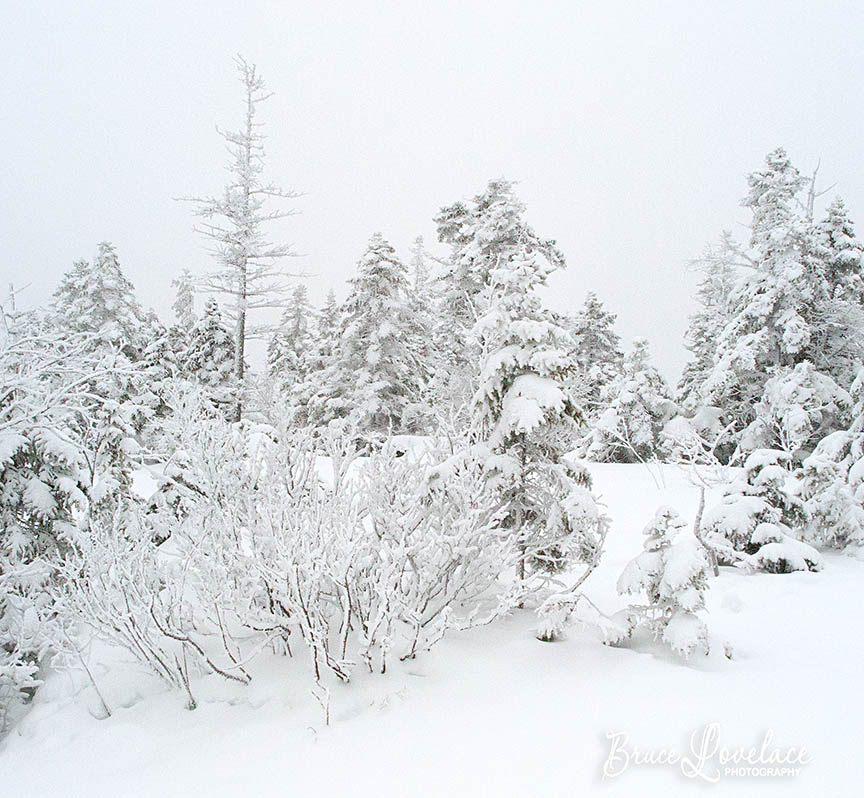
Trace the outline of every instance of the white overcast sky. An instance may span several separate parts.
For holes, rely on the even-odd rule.
[[[821,180],[846,198],[854,219],[864,221],[863,105],[864,3],[858,2],[448,2],[171,2],[46,2],[0,0],[0,279],[31,284],[24,301],[32,305],[46,300],[73,259],[92,256],[99,240],[113,241],[142,301],[169,319],[170,281],[183,266],[200,273],[209,266],[202,242],[191,230],[190,207],[171,198],[219,191],[225,154],[213,127],[239,124],[241,109],[232,56],[238,52],[257,63],[275,96],[263,106],[271,177],[305,195],[293,203],[299,212],[274,233],[297,246],[316,302],[333,286],[339,297],[370,234],[380,230],[406,257],[409,244],[418,233],[440,254],[431,220],[439,206],[480,192],[489,178],[502,175],[518,181],[536,232],[557,239],[568,259],[568,272],[555,277],[549,299],[558,309],[574,308],[591,288],[618,314],[622,336],[647,335],[661,369],[675,379],[686,357],[681,345],[695,280],[685,264],[724,228],[742,231],[744,178],[776,146],[785,146],[801,170],[809,172],[821,157]]]

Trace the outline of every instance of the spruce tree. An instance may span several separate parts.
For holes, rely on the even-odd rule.
[[[828,208],[825,219],[817,225],[811,236],[811,258],[815,263],[819,279],[826,283],[821,300],[814,309],[815,333],[810,358],[818,370],[830,376],[840,385],[845,387],[850,385],[864,359],[864,276],[862,272],[864,247],[856,238],[853,224],[842,200],[837,197]]]
[[[470,397],[476,385],[475,365],[481,354],[472,348],[475,344],[470,332],[483,310],[483,295],[490,287],[492,270],[514,258],[536,254],[557,268],[564,265],[563,255],[552,240],[541,239],[524,219],[524,206],[514,193],[514,184],[502,178],[490,181],[484,192],[475,196],[468,204],[457,202],[441,209],[435,219],[439,241],[450,246],[451,253],[437,280],[436,322],[433,339],[440,365],[435,376],[435,390],[439,403],[449,405],[458,418],[462,416],[461,408],[470,408]]]
[[[594,419],[602,409],[608,388],[620,377],[623,365],[623,355],[620,349],[620,338],[614,328],[616,315],[606,311],[594,292],[588,292],[584,303],[573,319],[571,326],[571,333],[574,340],[576,360],[579,374],[578,378],[583,398],[583,407],[589,419]]]
[[[748,176],[749,193],[742,203],[751,213],[750,240],[744,247],[725,234],[718,249],[709,252],[700,263],[707,273],[699,289],[700,311],[692,319],[687,342],[693,356],[679,385],[679,396],[686,412],[700,420],[693,426],[712,439],[703,446],[725,461],[744,458],[756,448],[777,448],[792,456],[791,468],[811,451],[819,436],[845,426],[844,394],[864,356],[864,307],[861,303],[861,250],[842,201],[833,202],[823,222],[814,222],[815,185],[801,175],[781,148],[767,155],[764,168]],[[790,450],[783,438],[796,441]]]
[[[427,377],[426,365],[418,353],[423,343],[410,299],[407,271],[390,244],[379,234],[374,234],[358,264],[356,276],[350,280],[351,291],[341,310],[338,339],[325,367],[318,375],[318,388],[310,409],[311,420],[319,425],[340,418],[350,419],[363,439],[369,441],[379,440],[392,432],[411,432],[409,408],[417,401]]]
[[[826,277],[832,288],[832,297],[846,299],[859,304],[864,303],[864,275],[862,275],[862,258],[864,258],[864,247],[856,236],[853,223],[842,199],[838,197],[828,207],[824,220],[818,225],[817,234],[826,266]]]
[[[695,298],[699,308],[692,316],[685,336],[685,345],[692,357],[686,365],[677,387],[678,401],[686,411],[694,411],[705,401],[701,393],[704,384],[712,370],[718,339],[729,320],[730,297],[740,271],[736,249],[729,233],[723,233],[719,246],[709,249],[695,264],[703,273]]]
[[[430,276],[423,236],[416,237],[410,250],[411,257],[410,264],[410,278],[414,294],[417,295],[422,295],[426,294],[430,286]]]
[[[489,271],[489,287],[483,300],[483,310],[472,332],[479,352],[483,353],[479,388],[475,396],[472,429],[487,475],[489,485],[500,503],[503,527],[513,535],[520,551],[519,570],[522,579],[529,572],[557,572],[576,562],[595,565],[602,545],[603,520],[590,493],[588,472],[568,462],[564,456],[573,446],[582,417],[566,387],[576,368],[571,336],[543,306],[536,291],[561,264],[544,259],[530,247],[514,242],[507,259],[502,259]]]
[[[176,291],[176,296],[172,306],[174,313],[176,326],[187,333],[191,331],[196,322],[196,318],[194,306],[194,290],[192,278],[188,269],[184,269],[180,276],[171,282]]]
[[[774,573],[788,573],[794,571],[819,571],[822,566],[822,558],[815,549],[798,539],[806,520],[806,509],[797,493],[789,466],[791,457],[781,450],[757,449],[749,454],[743,465],[743,473],[727,486],[720,503],[706,511],[702,525],[704,540],[714,551],[719,562]]]
[[[168,340],[175,359],[178,360],[185,352],[189,344],[189,336],[197,320],[194,307],[194,291],[192,279],[189,271],[184,269],[180,276],[172,281],[172,285],[175,289],[175,299],[172,305],[175,321],[168,330]]]
[[[320,309],[317,320],[316,333],[316,350],[318,362],[322,364],[330,357],[337,345],[341,322],[341,308],[337,302],[332,288],[328,293],[324,306]]]
[[[205,304],[203,314],[191,331],[189,338],[189,346],[183,358],[184,369],[189,376],[207,389],[208,394],[212,401],[223,408],[228,416],[233,416],[233,403],[236,384],[234,380],[234,340],[230,332],[223,322],[220,308],[215,298],[209,297]]]
[[[324,380],[328,368],[333,360],[338,344],[340,332],[341,309],[331,288],[328,292],[325,303],[316,313],[311,339],[311,349],[306,359],[306,366],[303,380],[296,383],[288,397],[288,403],[285,409],[286,415],[296,424],[300,426],[317,425],[331,418],[323,400]]]
[[[269,343],[267,355],[269,372],[285,391],[304,380],[310,367],[310,362],[313,356],[314,336],[312,326],[314,321],[312,308],[308,300],[308,293],[305,283],[299,283],[294,290],[288,305],[284,311],[279,325],[274,331]]]
[[[623,463],[646,462],[660,456],[663,442],[662,432],[665,425],[675,414],[676,409],[671,392],[664,378],[650,362],[648,343],[644,338],[636,338],[631,351],[625,356],[622,376],[607,395],[608,402],[585,442],[589,458],[603,462],[619,462]]]
[[[81,415],[89,413],[93,403],[88,394],[87,376],[93,374],[96,363],[87,353],[82,336],[59,331],[34,314],[6,315],[5,308],[0,307],[0,381],[4,386],[0,402],[0,620],[0,735],[4,732],[20,707],[40,685],[40,665],[50,650],[48,627],[53,621],[56,569],[68,547],[78,518],[87,511],[90,479],[84,450],[76,434]]]
[[[854,404],[851,423],[847,428],[834,431],[821,439],[813,452],[796,472],[806,512],[804,528],[805,538],[816,545],[844,548],[848,546],[864,546],[864,369],[861,369],[852,385],[851,393]]]
[[[90,512],[110,512],[119,497],[131,484],[131,472],[138,458],[138,437],[154,410],[144,355],[150,334],[150,322],[136,299],[133,286],[122,271],[116,251],[110,243],[102,242],[92,265],[85,261],[78,261],[62,279],[54,297],[50,312],[52,322],[58,333],[76,335],[82,343],[81,354],[92,360],[92,376],[88,383],[89,406],[76,415],[74,434],[83,447],[90,483],[88,493]]]
[[[104,351],[117,349],[132,362],[139,359],[145,343],[144,314],[134,292],[134,287],[122,271],[115,248],[109,242],[101,242],[93,265],[84,260],[77,261],[71,270],[64,275],[54,295],[52,314],[59,329],[85,334],[90,338],[92,347]]]
[[[712,369],[701,390],[706,402],[724,410],[724,422],[739,432],[752,423],[767,381],[808,360],[821,371],[833,376],[837,358],[826,359],[823,353],[848,346],[846,331],[831,322],[839,308],[832,306],[839,273],[832,269],[826,247],[819,245],[819,237],[801,195],[807,183],[781,148],[767,155],[765,169],[749,175],[750,192],[743,203],[752,212],[750,247],[744,254],[748,265],[729,296],[729,319],[719,336]],[[859,357],[864,350],[856,346]]]
[[[618,592],[624,594],[643,594],[648,602],[641,605],[631,605],[625,612],[630,630],[642,626],[665,643],[678,655],[688,657],[698,650],[708,654],[708,639],[707,628],[700,615],[705,608],[705,597],[708,587],[708,557],[704,547],[696,538],[683,532],[686,525],[675,509],[661,506],[644,530],[644,551],[628,563],[617,583]]]

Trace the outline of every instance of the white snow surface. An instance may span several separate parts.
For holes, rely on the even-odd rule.
[[[829,551],[821,573],[750,574],[728,567],[710,583],[707,617],[712,653],[681,660],[658,641],[637,637],[618,648],[603,646],[592,629],[573,627],[562,641],[546,644],[535,639],[536,615],[528,607],[495,624],[448,637],[430,653],[391,668],[385,676],[361,674],[349,685],[331,684],[331,726],[324,726],[320,707],[309,692],[305,661],[266,657],[255,660],[252,683],[246,688],[206,676],[195,685],[200,707],[190,713],[179,696],[130,664],[119,668],[117,653],[98,651],[93,672],[114,715],[100,721],[94,691],[77,674],[50,672],[28,715],[0,744],[0,781],[4,795],[15,796],[267,796],[690,796],[695,794],[741,796],[844,796],[858,793],[860,776],[859,742],[864,693],[860,688],[860,664],[864,656],[864,604],[860,600],[864,560]],[[642,550],[642,530],[660,504],[671,505],[691,524],[699,493],[678,468],[591,464],[590,470],[613,523],[602,565],[585,584],[585,592],[606,614],[626,607],[627,598],[616,595],[615,582],[625,563]],[[631,765],[621,776],[603,779],[603,767],[611,746],[606,733],[624,731],[642,752],[665,748],[687,754],[691,733],[710,723],[719,723],[721,744],[730,748],[759,746],[767,730],[774,731],[772,745],[806,747],[812,759],[796,777],[724,777],[715,785],[697,784],[673,766]]]

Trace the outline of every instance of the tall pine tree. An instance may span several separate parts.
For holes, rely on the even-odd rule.
[[[556,254],[554,262],[540,256],[529,243],[514,239],[488,274],[489,287],[478,298],[481,314],[471,333],[482,356],[479,387],[474,400],[472,432],[485,466],[490,488],[498,495],[503,515],[502,525],[514,535],[521,554],[519,565],[521,578],[529,572],[559,572],[574,562],[595,563],[602,544],[603,520],[588,489],[590,482],[587,472],[568,463],[564,455],[572,449],[582,417],[568,390],[568,382],[576,368],[571,335],[542,304],[536,291],[563,262]]]
[[[73,433],[82,445],[89,482],[88,496],[91,513],[103,509],[110,511],[119,495],[129,487],[139,447],[138,436],[154,410],[144,358],[151,326],[135,296],[134,287],[122,271],[116,251],[111,244],[104,242],[99,245],[95,262],[78,261],[64,277],[55,293],[50,313],[54,327],[61,333],[77,335],[82,342],[82,355],[91,358],[93,375],[88,384],[90,403],[86,411],[77,414]]]
[[[475,196],[470,203],[457,202],[441,209],[435,219],[439,241],[450,246],[451,254],[438,279],[437,321],[434,337],[435,350],[439,355],[441,366],[435,380],[438,399],[451,405],[458,416],[460,406],[469,406],[471,393],[476,385],[475,365],[479,356],[470,332],[482,311],[483,295],[490,288],[492,271],[513,259],[536,254],[556,267],[565,265],[563,256],[553,240],[541,239],[524,219],[524,206],[514,193],[514,184],[504,178],[490,181],[485,191]]]
[[[828,215],[834,221],[816,225],[811,219],[811,203],[802,196],[808,183],[792,164],[784,150],[779,149],[767,155],[765,168],[748,176],[749,192],[743,203],[752,213],[749,248],[732,247],[743,266],[728,297],[727,320],[718,336],[711,367],[697,393],[705,404],[722,409],[722,425],[737,436],[754,423],[769,380],[788,379],[796,374],[795,368],[809,361],[820,374],[847,385],[854,373],[854,365],[864,358],[864,347],[856,320],[860,319],[860,304],[849,299],[850,271],[839,263],[844,260],[854,268],[855,257],[848,254],[851,227],[837,204]]]

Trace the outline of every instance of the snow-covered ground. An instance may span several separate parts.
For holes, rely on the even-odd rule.
[[[332,685],[331,726],[323,726],[321,709],[298,672],[305,664],[274,657],[256,661],[252,685],[241,688],[210,677],[197,686],[198,710],[185,711],[182,696],[167,692],[151,677],[101,665],[95,674],[114,715],[98,721],[93,690],[67,673],[52,673],[25,719],[0,746],[0,783],[3,795],[38,796],[360,796],[469,795],[473,796],[682,795],[858,795],[863,694],[860,679],[864,650],[864,561],[848,555],[828,554],[823,572],[749,576],[728,568],[710,585],[708,619],[714,645],[711,655],[683,663],[662,647],[640,639],[623,648],[603,647],[589,629],[573,628],[562,642],[542,643],[533,637],[537,618],[527,608],[494,625],[451,636],[418,660],[392,667],[385,676],[360,674],[350,685]],[[624,606],[613,586],[625,563],[641,550],[641,531],[659,504],[673,505],[691,522],[699,494],[682,472],[669,466],[652,474],[643,466],[592,465],[591,471],[613,522],[603,563],[584,590],[605,611]],[[722,777],[717,784],[695,783],[676,766],[632,764],[616,777],[603,779],[603,765],[611,752],[607,733],[628,732],[628,750],[689,752],[691,734],[717,722],[722,747],[759,747],[769,729],[774,733],[768,750],[806,747],[812,760],[794,777]],[[717,756],[704,769],[714,773]]]

